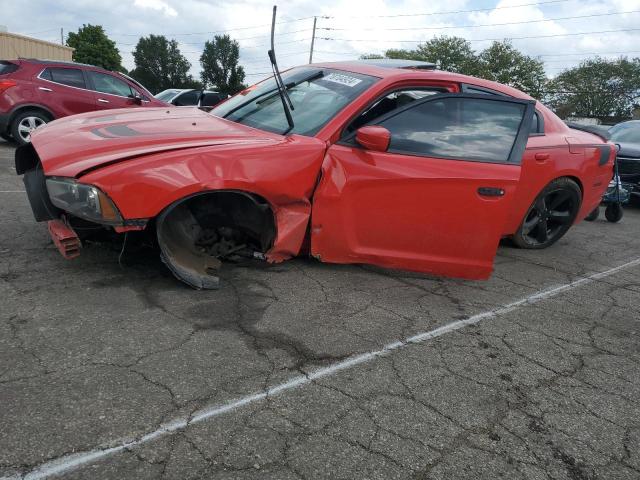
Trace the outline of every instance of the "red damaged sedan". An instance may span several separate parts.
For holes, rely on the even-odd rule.
[[[16,150],[16,169],[23,177],[36,221],[48,221],[50,233],[63,254],[71,258],[79,253],[80,242],[73,226],[82,220],[120,232],[149,229],[156,233],[162,260],[179,279],[196,288],[216,288],[220,261],[243,254],[276,263],[303,254],[331,263],[363,263],[462,278],[481,279],[489,277],[500,238],[509,237],[522,248],[546,248],[597,207],[611,177],[615,147],[594,134],[569,128],[553,112],[516,89],[480,79],[436,70],[428,63],[401,61],[362,61],[308,65],[283,72],[281,87],[272,77],[242,92],[207,113],[197,109],[163,108],[93,112],[57,120],[33,133],[32,142]]]

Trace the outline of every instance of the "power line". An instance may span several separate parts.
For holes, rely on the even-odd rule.
[[[358,30],[373,31],[404,31],[427,30],[463,29],[471,28],[503,26],[536,23],[552,21],[568,20],[589,18],[606,16],[610,16],[636,13],[640,12],[640,10],[635,10],[631,11],[619,12],[585,15],[550,18],[538,20],[532,20],[512,22],[486,24],[466,25],[455,26],[451,25],[447,26],[429,27],[417,27],[395,28],[368,28],[360,29]],[[319,27],[318,30],[341,31],[351,30],[350,28]]]
[[[606,52],[589,52],[575,53],[553,54],[541,54],[531,53],[533,54],[525,53],[529,56],[534,57],[547,57],[570,56],[576,56],[599,55],[610,55],[623,54],[640,53],[640,50],[626,50],[628,51]],[[327,54],[338,55],[351,56],[358,55],[362,55],[371,52],[355,52],[357,51],[349,52],[327,51],[325,50],[315,50],[315,52]]]
[[[443,15],[468,13],[488,11],[517,8],[528,6],[535,6],[551,4],[565,3],[573,0],[548,0],[550,1],[536,2],[516,5],[500,6],[488,8],[462,10],[439,12],[420,13],[410,14],[382,15],[347,16],[343,17],[330,16],[324,18],[391,18],[404,17],[427,16]]]
[[[240,41],[253,39],[260,38],[268,38],[269,34],[267,32],[266,34],[255,36],[239,38],[234,38],[231,40]],[[277,33],[274,35],[279,36],[283,36],[290,35],[298,33],[308,32],[311,30],[308,28],[306,29],[293,31],[289,32]],[[179,44],[186,45],[204,45],[207,41],[195,42],[188,42],[178,41]],[[127,43],[119,41],[115,43],[119,45],[124,45],[128,46],[137,45],[137,43]],[[139,37],[143,39],[143,36]],[[282,45],[282,42],[278,43]]]
[[[24,35],[26,36],[31,35],[35,35],[43,33],[45,33],[53,31],[58,31],[59,29],[59,27],[55,27],[57,28],[51,28],[49,29],[36,32],[23,33],[19,33],[20,35]]]
[[[514,37],[505,36],[498,38],[474,39],[469,39],[468,42],[495,41],[500,41],[505,39],[514,40],[559,37],[569,36],[588,35],[636,31],[640,31],[640,28],[635,28],[631,29],[622,29],[586,32],[578,32],[561,34],[541,35]],[[423,39],[419,40],[387,39],[383,40],[375,39],[350,39],[326,37],[318,37],[318,39],[330,41],[361,42],[382,42],[413,43],[421,43],[427,41]]]
[[[254,39],[259,38],[269,38],[269,33],[264,34],[255,36],[238,38],[232,38],[232,40],[239,41]],[[291,35],[294,34],[308,32],[311,30],[309,29],[305,29],[299,30],[288,32],[278,33],[274,35],[281,36]],[[178,42],[187,45],[198,45],[203,44],[206,42]]]
[[[282,53],[278,53],[278,58],[280,58],[295,55],[297,54],[308,53],[306,50],[304,51],[288,52]],[[266,57],[266,55],[263,55],[259,57],[255,56],[249,57],[242,57],[243,59],[250,60],[254,60],[261,59]]]
[[[263,24],[259,25],[234,28],[225,30],[198,32],[172,33],[165,33],[164,36],[179,36],[200,35],[204,35],[224,33],[268,27],[271,27],[271,24]],[[283,24],[297,22],[306,20],[314,18],[313,16],[308,16],[290,20],[285,20],[276,22],[276,24]],[[140,36],[140,34],[131,34],[111,33],[110,36]],[[330,18],[328,17],[319,17],[322,18]],[[565,1],[570,1],[568,0],[562,0]]]
[[[532,54],[531,56],[551,57],[562,56],[568,56],[591,55],[608,55],[621,54],[640,53],[640,50],[632,50],[630,51],[606,52],[592,52],[576,53],[554,54]]]
[[[574,0],[547,0],[549,1],[527,3],[515,5],[501,6],[486,8],[437,12],[420,13],[410,14],[383,15],[361,16],[338,16],[316,15],[318,18],[325,19],[348,18],[389,18],[444,15],[490,11],[517,8],[529,6],[537,6],[564,3]],[[251,26],[234,28],[230,29],[213,31],[195,32],[165,33],[164,36],[178,36],[205,35],[234,32],[259,28],[270,27],[270,23]],[[278,21],[276,24],[284,24],[313,19],[314,15],[294,19]],[[145,36],[137,33],[133,34],[121,33],[109,33],[110,36],[127,36],[131,37],[140,36]],[[34,34],[55,30],[58,28],[36,32]]]

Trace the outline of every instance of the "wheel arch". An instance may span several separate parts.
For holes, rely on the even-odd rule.
[[[566,174],[568,175],[563,175],[553,179],[553,180],[550,181],[554,181],[561,178],[567,178],[573,181],[577,184],[580,189],[582,197],[583,200],[584,198],[584,186],[582,181],[577,175],[573,174]]]
[[[56,119],[56,117],[51,110],[40,104],[31,103],[27,104],[22,104],[14,108],[10,113],[9,120],[7,124],[9,129],[16,116],[25,111],[32,110],[38,110],[44,113],[48,116],[50,121]]]
[[[202,190],[180,198],[164,208],[153,220],[162,260],[176,277],[194,288],[200,289],[217,288],[219,279],[211,273],[213,257],[199,249],[197,241],[205,230],[212,227],[234,227],[250,238],[252,246],[264,254],[272,247],[277,236],[277,221],[274,207],[263,197],[250,191],[230,189]]]

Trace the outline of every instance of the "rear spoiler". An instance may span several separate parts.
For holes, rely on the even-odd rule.
[[[593,134],[599,137],[604,141],[609,141],[610,135],[608,131],[602,127],[589,125],[584,125],[572,122],[564,122],[569,128],[582,131]]]

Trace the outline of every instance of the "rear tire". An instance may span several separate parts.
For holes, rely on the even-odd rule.
[[[9,133],[0,133],[0,138],[1,138],[8,142],[13,142],[13,138],[12,137]]]
[[[30,143],[31,132],[36,129],[49,122],[50,118],[43,112],[39,110],[27,110],[17,114],[11,124],[11,134],[16,143],[22,145]]]
[[[576,182],[568,178],[564,177],[550,182],[541,192],[530,207],[517,231],[513,236],[513,241],[519,248],[534,249],[541,249],[549,247],[565,235],[574,222],[581,206],[582,196],[580,188]]]

